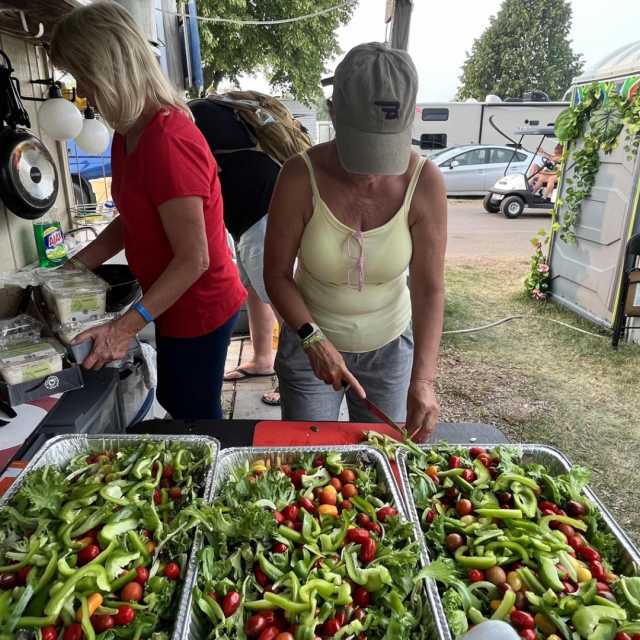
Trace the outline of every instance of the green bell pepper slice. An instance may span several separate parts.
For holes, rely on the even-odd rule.
[[[461,566],[470,569],[470,568],[479,569],[488,569],[497,565],[497,559],[494,553],[488,553],[482,556],[466,556],[465,554],[468,549],[468,546],[460,546],[455,552],[455,561]]]
[[[506,488],[513,483],[518,483],[527,487],[534,491],[537,495],[541,490],[537,482],[530,478],[519,474],[509,473],[502,473],[496,481],[494,488],[496,492]]]
[[[95,632],[91,623],[89,614],[87,598],[83,596],[81,599],[81,619],[80,623],[86,640],[95,640]]]
[[[514,552],[519,556],[523,563],[528,563],[530,558],[529,554],[525,548],[517,542],[507,541],[492,541],[487,546],[487,550],[492,551],[496,549],[508,549]]]
[[[557,592],[564,592],[564,586],[559,576],[554,560],[545,556],[538,556],[538,564],[540,568],[540,575],[545,585]]]
[[[523,514],[521,510],[517,509],[476,509],[476,514],[482,517],[495,519],[510,520],[514,519],[518,520],[523,518]]]
[[[110,585],[105,568],[99,564],[88,564],[78,570],[64,582],[62,586],[51,599],[45,608],[44,612],[47,617],[55,616],[56,619],[60,614],[67,598],[73,593],[78,582],[84,578],[90,576],[96,578],[97,585],[100,590],[107,592],[111,591]]]
[[[513,590],[509,590],[505,592],[505,593],[501,602],[499,606],[492,616],[492,620],[507,620],[516,602],[516,594]]]
[[[274,593],[268,592],[264,594],[264,599],[276,608],[282,609],[287,612],[293,614],[298,614],[307,611],[310,607],[310,603],[305,603],[295,602],[289,599]]]

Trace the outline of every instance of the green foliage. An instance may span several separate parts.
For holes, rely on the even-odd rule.
[[[205,86],[215,89],[224,78],[235,83],[239,76],[246,73],[264,72],[272,86],[290,93],[296,98],[311,104],[319,95],[319,82],[327,61],[340,52],[336,35],[337,28],[349,22],[356,6],[355,2],[315,18],[292,23],[268,26],[237,25],[225,23],[204,22],[200,23],[202,57],[205,74]],[[198,0],[198,14],[207,17],[222,17],[243,20],[270,20],[298,16],[335,6],[335,0],[261,0],[257,3],[246,0]]]
[[[573,52],[569,38],[572,14],[569,0],[504,0],[497,15],[491,17],[490,25],[479,38],[475,40],[463,66],[458,99],[475,98],[482,101],[487,94],[496,94],[502,97],[520,97],[528,91],[535,89],[544,91],[553,99],[561,99],[574,77],[582,70],[583,62],[581,56]]]

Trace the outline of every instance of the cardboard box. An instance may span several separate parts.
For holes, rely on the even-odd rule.
[[[631,317],[640,317],[640,270],[634,270],[629,275],[629,286],[625,306],[625,315]]]

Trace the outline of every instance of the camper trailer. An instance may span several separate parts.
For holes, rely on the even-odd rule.
[[[438,150],[460,145],[495,144],[505,144],[505,137],[500,132],[511,136],[513,131],[527,127],[537,127],[552,126],[558,114],[569,105],[564,102],[519,102],[503,101],[496,96],[487,96],[485,102],[468,101],[464,102],[421,103],[417,104],[412,135],[412,143],[415,149],[424,155],[428,155]]]

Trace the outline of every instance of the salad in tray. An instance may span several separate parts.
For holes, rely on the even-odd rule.
[[[412,523],[403,520],[389,500],[389,492],[375,466],[364,466],[365,462],[348,464],[339,453],[330,452],[325,455],[303,454],[284,465],[279,459],[248,461],[234,469],[221,487],[212,505],[200,504],[183,511],[178,520],[200,524],[205,537],[193,599],[194,612],[208,639],[313,640],[317,638],[388,639],[429,637],[422,623],[424,596],[414,577],[419,569],[419,553]]]
[[[30,472],[0,514],[0,637],[42,640],[104,640],[150,638],[161,640],[170,636],[191,539],[171,527],[181,510],[201,495],[209,459],[207,455],[178,443],[148,441],[114,450],[93,450],[79,454],[64,466],[47,465]]]
[[[407,465],[413,496],[432,562],[419,574],[437,581],[451,634],[457,638],[486,619],[502,620],[511,624],[525,640],[640,640],[640,578],[624,576],[620,545],[604,528],[598,511],[582,493],[591,476],[585,468],[575,467],[566,475],[552,476],[541,464],[524,464],[517,449],[499,447],[493,450],[443,447],[423,451],[413,446]]]

